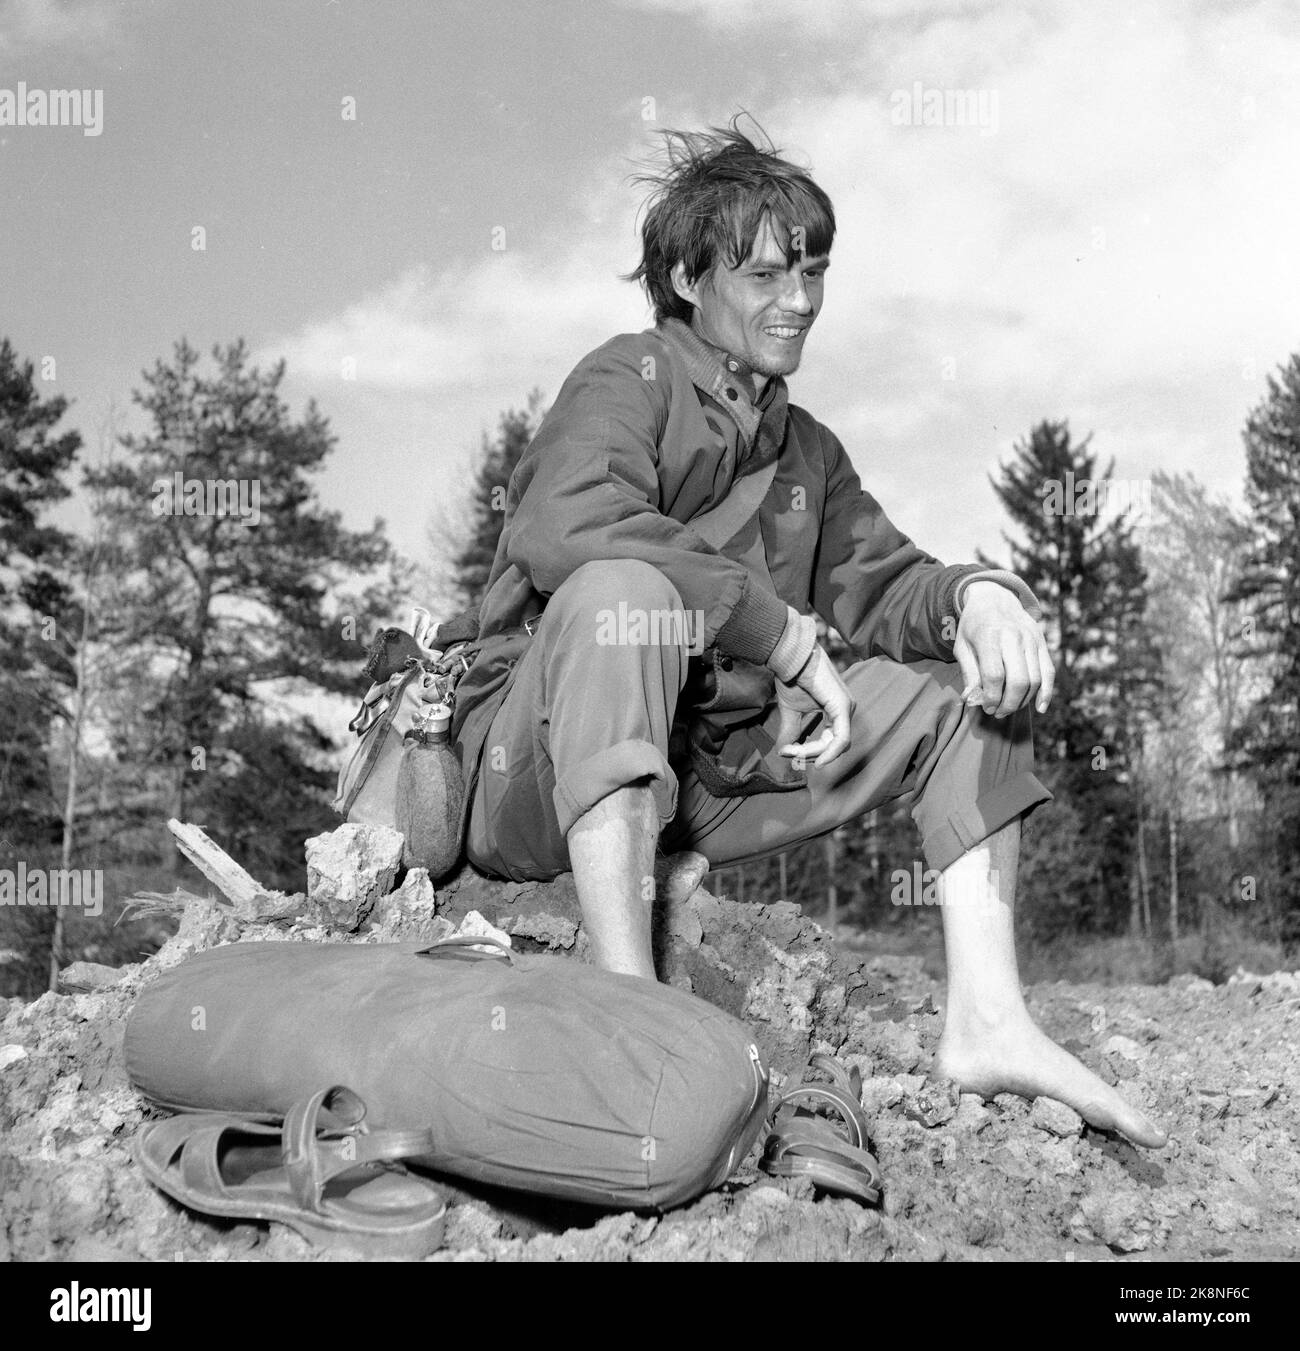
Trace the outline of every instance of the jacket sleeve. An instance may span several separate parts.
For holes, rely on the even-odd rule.
[[[641,560],[660,570],[677,589],[685,609],[702,615],[702,644],[757,663],[766,663],[787,624],[787,606],[739,563],[720,554],[685,524],[661,513],[658,441],[668,415],[671,380],[662,347],[649,335],[627,335],[612,340],[583,360],[566,381],[512,477],[507,503],[507,561],[520,569],[539,593],[549,596],[582,564],[614,559]],[[656,379],[645,378],[644,370],[661,373]],[[646,356],[657,364],[643,366]]]
[[[812,595],[813,606],[827,623],[837,629],[859,659],[881,655],[900,661],[929,658],[952,661],[957,622],[956,590],[964,577],[983,571],[977,564],[945,566],[916,546],[890,522],[877,501],[862,489],[860,480],[839,440],[823,427],[818,427],[826,460],[827,482]]]

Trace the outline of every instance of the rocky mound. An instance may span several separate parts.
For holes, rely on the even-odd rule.
[[[1222,987],[1184,976],[1161,988],[1042,985],[1028,991],[1032,1010],[1047,1031],[1161,1122],[1173,1137],[1166,1149],[1150,1154],[1091,1130],[1062,1104],[1002,1096],[990,1103],[924,1079],[942,1023],[942,991],[922,973],[920,958],[876,957],[845,950],[791,905],[742,906],[699,886],[660,905],[659,966],[666,977],[750,1024],[778,1079],[800,1071],[812,1051],[827,1050],[858,1066],[886,1190],[879,1210],[814,1194],[809,1183],[770,1180],[749,1160],[726,1187],[665,1216],[605,1215],[448,1188],[452,1206],[445,1247],[428,1260],[676,1259],[778,1260],[1101,1259],[1140,1253],[1184,1259],[1299,1257],[1300,1157],[1296,1110],[1300,975],[1238,976]],[[310,847],[307,897],[255,897],[236,904],[181,893],[168,901],[182,912],[178,933],[148,961],[118,970],[79,964],[64,971],[64,990],[27,1003],[0,1000],[0,1259],[277,1260],[318,1256],[283,1227],[228,1223],[190,1214],[153,1190],[130,1159],[130,1138],[151,1112],[126,1081],[120,1048],[126,1016],[143,985],[196,950],[233,941],[434,941],[453,932],[504,932],[517,948],[582,958],[586,946],[571,881],[501,885],[467,870],[437,890],[416,870],[397,892],[373,838],[348,826]]]

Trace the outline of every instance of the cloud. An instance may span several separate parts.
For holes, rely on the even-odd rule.
[[[537,383],[540,370],[556,360],[569,363],[610,335],[619,316],[634,328],[645,326],[644,302],[630,286],[617,280],[614,258],[583,253],[553,261],[507,250],[467,269],[453,266],[437,272],[423,265],[408,271],[388,287],[347,307],[340,315],[310,325],[278,346],[297,376],[317,382],[354,381],[360,388],[390,392],[441,392],[471,385]]]
[[[802,32],[832,33],[892,19],[917,20],[919,10],[923,10],[927,23],[948,14],[968,13],[978,7],[973,0],[927,0],[923,7],[915,0],[872,0],[868,8],[859,0],[770,0],[616,0],[621,8],[688,17],[719,30],[734,30],[738,27],[770,28],[782,24],[797,25]],[[989,5],[997,0],[984,0]]]
[[[1300,202],[1290,169],[1300,116],[1300,41],[1267,4],[1182,11],[1142,1],[1029,10],[957,5],[846,36],[833,77],[754,111],[779,142],[807,161],[835,201],[840,227],[822,315],[792,392],[837,432],[901,526],[933,541],[938,520],[953,520],[943,552],[955,558],[994,544],[1001,521],[985,477],[1037,419],[1065,416],[1124,477],[1165,467],[1192,469],[1221,490],[1240,478],[1239,427],[1267,372],[1296,347],[1300,294]],[[640,294],[615,278],[633,262],[632,199],[619,184],[627,165],[598,164],[545,255],[506,250],[467,267],[419,268],[284,340],[291,374],[369,401],[370,416],[414,434],[417,406],[467,447],[490,415],[539,383],[550,396],[581,354],[613,334],[648,322]],[[900,125],[891,115],[891,93],[917,85],[995,91],[999,122],[990,135],[970,126]],[[638,0],[638,7],[746,22],[727,0]],[[744,15],[793,15],[793,0],[761,0]],[[698,123],[720,121],[720,100],[700,101]],[[382,412],[378,401],[411,400],[407,413]],[[341,382],[342,361],[355,360],[355,383]],[[872,12],[904,16],[903,5]]]
[[[74,48],[88,53],[116,49],[128,28],[139,19],[141,9],[156,9],[158,0],[148,5],[128,5],[125,0],[6,0],[0,15],[0,55],[9,60],[30,56],[50,50]]]

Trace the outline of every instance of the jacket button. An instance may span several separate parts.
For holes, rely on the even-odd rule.
[[[738,392],[733,388],[727,387],[726,391],[727,397],[734,402],[738,397]]]
[[[730,656],[724,655],[719,660],[719,667],[725,671],[731,671],[733,667],[733,661]]]

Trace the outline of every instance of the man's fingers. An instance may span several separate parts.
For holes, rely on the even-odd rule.
[[[793,743],[779,747],[779,753],[784,757],[802,760],[811,760],[830,746],[834,739],[834,733],[830,727],[824,727],[813,740],[800,743]]]
[[[1011,715],[1025,704],[1032,688],[1036,685],[1036,672],[1031,672],[1029,657],[1021,633],[1011,632],[1004,635],[1002,642],[1002,657],[1004,673],[1002,697],[994,711],[994,716],[1001,718]]]
[[[813,762],[818,768],[830,763],[846,750],[850,744],[851,736],[850,710],[846,707],[831,714],[831,728],[832,738],[830,743]]]
[[[954,646],[954,656],[961,672],[963,692],[970,692],[974,689],[978,689],[980,681],[979,666],[973,650],[968,640],[960,634]]]
[[[828,710],[824,714],[831,721],[829,726],[823,726],[815,738],[808,741],[779,746],[779,755],[802,761],[811,761],[815,766],[820,767],[830,763],[846,750],[851,743],[851,721],[852,703],[846,708],[834,711]]]
[[[1042,681],[1035,709],[1041,714],[1046,712],[1054,692],[1055,682],[1055,668],[1044,636],[1040,630],[1038,634],[1038,653],[1040,669],[1042,674]]]
[[[976,650],[979,667],[979,687],[981,695],[979,702],[986,714],[994,714],[1001,702],[1005,672],[1001,645],[996,636],[982,638]]]

